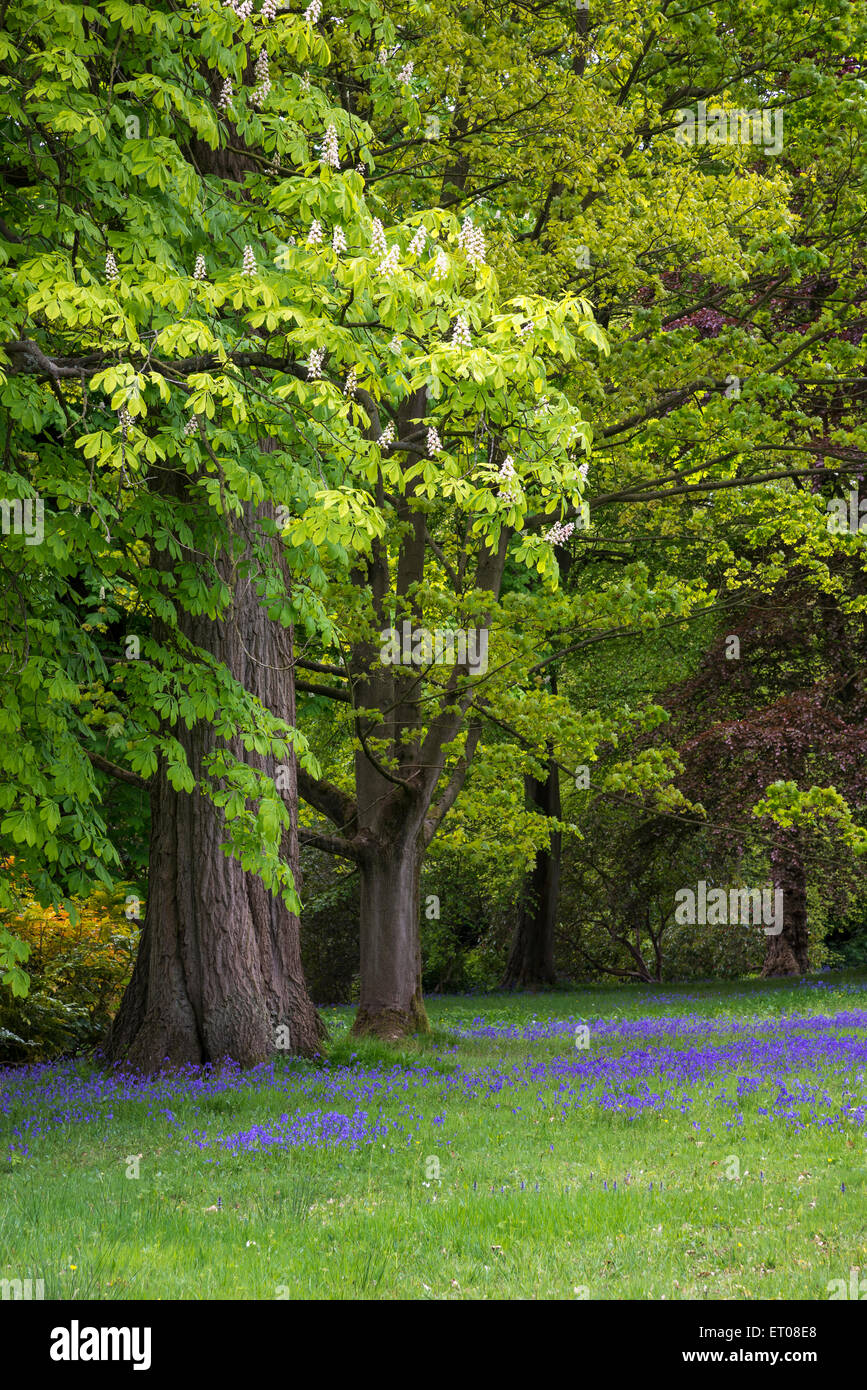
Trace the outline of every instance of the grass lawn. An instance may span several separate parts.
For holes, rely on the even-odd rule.
[[[633,986],[539,995],[434,998],[427,1001],[433,1032],[396,1050],[348,1037],[352,1009],[327,1010],[333,1040],[324,1066],[282,1058],[248,1073],[225,1069],[145,1080],[99,1073],[82,1061],[0,1071],[0,1278],[43,1278],[46,1299],[496,1298],[684,1299],[827,1298],[829,1280],[867,1277],[867,976],[848,972],[793,983],[756,981],[646,989]]]

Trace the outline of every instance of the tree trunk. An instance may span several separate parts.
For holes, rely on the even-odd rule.
[[[782,848],[775,848],[771,855],[774,887],[783,890],[783,931],[775,936],[768,936],[762,978],[801,975],[809,970],[809,939],[807,919],[806,873],[796,837],[786,835],[786,842]]]
[[[420,929],[420,878],[423,850],[419,837],[400,837],[381,843],[373,853],[365,853],[360,863],[360,966],[361,994],[352,1033],[394,1040],[413,1033],[429,1032],[429,1025],[422,997]]]
[[[554,941],[559,899],[561,833],[555,830],[551,833],[549,849],[537,851],[533,868],[524,885],[517,924],[502,984],[503,989],[536,989],[555,984]],[[561,809],[558,767],[553,760],[549,764],[548,775],[544,783],[530,776],[525,778],[525,789],[528,803],[546,817],[560,818]]]
[[[134,973],[104,1046],[105,1056],[151,1072],[166,1064],[204,1063],[230,1058],[247,1067],[269,1058],[277,1048],[317,1056],[324,1030],[306,990],[301,963],[298,918],[254,876],[220,849],[227,839],[223,812],[197,790],[190,794],[174,791],[162,763],[154,778],[151,796],[151,835],[146,918]],[[273,713],[295,724],[291,631],[269,620],[243,564],[238,568],[227,555],[216,566],[235,591],[232,607],[218,622],[178,610],[178,626],[185,636],[220,662]],[[172,731],[185,750],[193,775],[199,780],[207,754],[220,742],[211,723],[201,722],[188,729],[180,722]],[[290,786],[296,775],[294,759],[287,770],[292,829],[284,838],[283,857],[298,874],[297,797]],[[274,777],[275,761],[244,752],[238,739],[228,741],[232,754]],[[249,532],[256,522],[248,507],[241,523]],[[168,643],[172,635],[157,623],[154,635]],[[166,550],[157,562],[168,569],[173,565]],[[243,560],[251,562],[248,540]]]
[[[135,970],[105,1044],[105,1055],[151,1071],[164,1064],[201,1063],[229,1057],[247,1067],[268,1058],[277,1049],[318,1056],[325,1030],[306,989],[301,962],[299,919],[255,877],[221,851],[226,838],[224,816],[206,796],[174,792],[162,764],[156,773],[151,796],[151,836],[146,917]],[[219,555],[215,568],[233,593],[233,604],[219,621],[191,615],[178,605],[178,627],[183,634],[218,661],[271,712],[295,726],[293,631],[269,619],[252,583],[260,568],[251,543],[257,516],[249,503],[232,526],[240,550]],[[213,148],[197,139],[191,145],[192,162],[201,173],[240,184],[257,162],[244,148]],[[188,730],[181,721],[173,730],[198,782],[205,757],[219,743],[211,724],[201,723]],[[297,765],[292,754],[283,783],[292,823],[281,852],[300,886],[297,804]],[[193,506],[184,473],[166,473],[158,489],[183,509]],[[275,761],[247,753],[238,739],[226,741],[233,755],[274,777]],[[171,575],[176,565],[167,551],[154,553],[154,564]],[[273,541],[271,558],[287,579],[278,541]],[[171,646],[172,632],[156,622],[155,637]],[[198,514],[205,536],[214,516],[206,506]],[[216,98],[220,75],[210,70],[204,74]],[[184,562],[201,564],[201,555],[184,550]],[[258,445],[264,452],[275,446],[268,437]],[[273,507],[261,512],[274,518]]]

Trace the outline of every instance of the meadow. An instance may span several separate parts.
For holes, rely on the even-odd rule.
[[[46,1299],[484,1299],[829,1299],[828,1283],[867,1269],[865,1150],[867,1122],[867,976],[844,971],[792,981],[584,989],[567,993],[429,998],[432,1034],[396,1049],[350,1037],[351,1009],[325,1010],[331,1036],[327,1061],[314,1064],[285,1056],[245,1073],[232,1066],[167,1073],[152,1079],[98,1069],[83,1059],[0,1071],[0,1278],[43,1278]]]

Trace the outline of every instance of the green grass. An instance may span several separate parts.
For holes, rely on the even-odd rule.
[[[867,980],[853,974],[829,976],[833,989],[807,990],[782,982],[666,987],[667,1003],[643,988],[428,1000],[433,1034],[395,1049],[349,1038],[350,1010],[332,1009],[329,1069],[404,1066],[408,1088],[382,1101],[382,1116],[396,1119],[405,1105],[421,1118],[418,1129],[359,1147],[231,1153],[192,1148],[178,1137],[194,1129],[237,1131],[300,1108],[378,1113],[379,1103],[325,1094],[328,1071],[284,1059],[278,1063],[279,1088],[222,1093],[199,1101],[157,1101],[149,1119],[140,1101],[119,1101],[110,1118],[62,1126],[32,1140],[29,1155],[0,1162],[0,1278],[44,1278],[46,1298],[189,1299],[359,1298],[826,1299],[828,1281],[867,1271],[867,1216],[864,1124],[794,1131],[745,1100],[743,1128],[725,1131],[725,1113],[702,1096],[691,1113],[642,1111],[636,1119],[592,1105],[555,1110],[552,1082],[473,1098],[438,1090],[452,1070],[575,1059],[571,1036],[542,1040],[455,1040],[447,1030],[483,1014],[487,1022],[524,1024],[534,1018],[646,1017],[676,1013],[743,1019],[867,1008]],[[830,1068],[820,1079],[836,1100],[847,1082],[856,1103],[867,1098],[865,1074],[838,1075]],[[618,1039],[603,1043],[614,1055],[659,1046],[654,1040]],[[139,1179],[126,1177],[126,1156],[142,1154]],[[8,1115],[0,1155],[25,1108]],[[739,1158],[740,1178],[726,1178],[729,1155]],[[413,1081],[418,1066],[432,1072],[426,1087]],[[175,1127],[158,1111],[161,1104],[173,1109]],[[429,1176],[432,1157],[439,1162],[440,1181]]]

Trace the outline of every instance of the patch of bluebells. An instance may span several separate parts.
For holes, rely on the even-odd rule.
[[[370,1122],[366,1112],[356,1109],[350,1116],[337,1112],[315,1111],[307,1114],[281,1115],[278,1120],[256,1125],[233,1134],[219,1134],[210,1140],[206,1132],[194,1131],[186,1138],[199,1150],[212,1147],[235,1154],[276,1147],[282,1149],[331,1147],[344,1144],[354,1149],[388,1135],[389,1126],[381,1120]]]
[[[80,1124],[94,1124],[106,1131],[119,1106],[136,1105],[141,1111],[138,1121],[163,1122],[176,1132],[174,1137],[202,1148],[228,1149],[235,1152],[278,1145],[284,1148],[317,1148],[344,1144],[354,1148],[380,1139],[387,1133],[408,1131],[408,1121],[380,1115],[372,1119],[356,1105],[350,1116],[332,1111],[296,1109],[295,1113],[233,1135],[188,1129],[191,1118],[210,1111],[208,1103],[215,1096],[237,1093],[240,1100],[253,1093],[272,1103],[280,1094],[351,1102],[379,1100],[409,1090],[405,1068],[320,1067],[295,1070],[291,1062],[269,1062],[243,1071],[236,1063],[182,1066],[151,1077],[119,1068],[110,1071],[84,1070],[73,1061],[0,1069],[0,1119],[11,1138],[6,1151],[28,1155],[32,1141],[50,1132]],[[414,1084],[423,1084],[440,1074],[432,1069],[414,1069]],[[419,1129],[424,1119],[405,1106],[404,1111]],[[186,1112],[182,1118],[165,1102],[170,1100]]]
[[[634,1018],[614,1018],[598,1017],[533,1020],[524,1025],[491,1023],[481,1015],[468,1025],[457,1025],[446,1030],[454,1036],[463,1039],[513,1040],[534,1041],[561,1038],[574,1034],[579,1025],[588,1026],[595,1038],[638,1039],[721,1036],[731,1033],[762,1033],[790,1027],[796,1030],[806,1027],[867,1028],[867,1010],[856,1010],[830,1017],[821,1015],[744,1019],[695,1015]]]
[[[151,1077],[120,1069],[98,1072],[73,1061],[0,1069],[0,1113],[7,1152],[28,1155],[34,1142],[51,1132],[87,1124],[106,1143],[117,1114],[168,1126],[174,1140],[216,1154],[247,1154],[296,1149],[353,1149],[379,1142],[446,1144],[444,1105],[452,1099],[505,1108],[528,1124],[541,1112],[562,1117],[590,1107],[618,1114],[629,1123],[662,1112],[694,1118],[697,1105],[709,1105],[712,1122],[731,1129],[768,1122],[803,1128],[864,1129],[867,1118],[867,1010],[855,1009],[827,1015],[740,1019],[688,1015],[593,1020],[591,1049],[574,1047],[575,1018],[534,1020],[522,1027],[478,1019],[450,1031],[458,1039],[564,1042],[562,1052],[510,1061],[501,1056],[486,1065],[436,1065],[312,1066],[283,1058],[244,1071],[234,1064],[176,1068]],[[261,1097],[263,1118],[244,1128],[208,1130],[201,1122],[212,1120],[216,1096],[237,1096],[239,1104]],[[283,1096],[296,1104],[274,1116]]]

